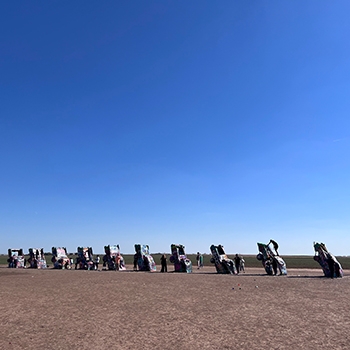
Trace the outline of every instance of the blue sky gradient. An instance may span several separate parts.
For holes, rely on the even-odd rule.
[[[104,245],[120,243],[123,253],[132,253],[134,243],[148,243],[152,252],[169,252],[171,243],[183,243],[189,252],[208,252],[211,244],[223,244],[229,253],[256,254],[256,242],[267,242],[271,237],[279,241],[281,254],[313,254],[312,241],[323,241],[335,255],[350,255],[349,215],[350,143],[350,39],[349,2],[345,1],[200,1],[9,1],[0,3],[0,69],[0,148],[2,164],[0,175],[0,252],[5,253],[9,247],[40,247],[65,246],[74,253],[77,246],[91,246],[101,254]]]

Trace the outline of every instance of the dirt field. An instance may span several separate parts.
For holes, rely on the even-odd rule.
[[[322,277],[322,270],[289,270],[289,276],[265,276],[262,269],[248,268],[246,273],[238,276],[217,275],[213,267],[208,267],[190,274],[132,272],[129,265],[129,271],[117,272],[112,271],[22,270],[0,267],[0,310],[2,317],[0,333],[0,349],[203,349],[350,349],[350,271],[345,271],[345,278],[332,280]]]

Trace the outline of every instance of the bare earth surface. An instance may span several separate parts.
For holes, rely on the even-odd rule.
[[[246,269],[246,273],[238,276],[216,275],[214,267],[208,267],[190,274],[134,272],[130,270],[121,272],[108,271],[42,270],[23,270],[0,267],[0,310],[2,318],[0,333],[0,349],[178,349],[350,349],[350,271],[345,271],[345,278],[332,280],[323,277],[321,270],[289,270],[289,276],[266,276],[263,269]]]

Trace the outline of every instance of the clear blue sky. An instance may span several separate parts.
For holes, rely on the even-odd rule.
[[[65,246],[74,253],[77,246],[91,246],[100,254],[105,244],[120,244],[123,253],[132,253],[134,243],[149,244],[152,252],[169,252],[171,243],[183,243],[189,252],[208,252],[211,244],[223,244],[229,253],[256,254],[258,241],[267,242],[271,237],[279,242],[281,254],[313,254],[313,241],[324,241],[334,254],[350,255],[350,162],[350,3],[346,1],[199,1],[1,1],[0,6],[0,148],[1,160],[0,183],[0,252],[5,253],[9,247],[40,247]]]

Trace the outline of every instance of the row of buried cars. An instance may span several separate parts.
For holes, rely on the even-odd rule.
[[[51,261],[54,269],[72,269],[97,270],[99,263],[100,265],[99,257],[94,257],[92,247],[78,247],[75,261],[69,258],[66,247],[52,247],[52,253]],[[43,248],[30,248],[28,252],[29,258],[25,259],[23,249],[8,249],[8,258],[7,260],[9,268],[26,268],[28,263],[28,268],[44,269],[48,267]],[[102,259],[102,265],[104,270],[125,270],[126,268],[124,259],[120,251],[119,245],[108,245],[104,247],[105,254]],[[134,267],[141,271],[156,271],[156,264],[151,254],[150,254],[148,245],[135,244]],[[176,272],[192,272],[192,264],[191,260],[187,258],[183,245],[172,244],[171,247],[172,254],[169,260],[173,263]]]
[[[78,247],[75,262],[68,255],[66,248],[62,247],[52,247],[52,256],[51,260],[54,269],[71,269],[75,263],[75,269],[93,270],[97,270],[99,262],[99,258],[94,258],[92,247]],[[271,247],[271,241],[267,244],[261,243],[257,243],[259,252],[257,258],[262,264],[265,270],[268,275],[287,275],[286,263],[278,253],[276,247]],[[43,248],[29,248],[29,257],[27,261],[24,256],[23,249],[8,249],[8,267],[15,268],[25,268],[27,263],[30,268],[45,269],[47,266]],[[319,263],[326,277],[343,277],[343,270],[340,263],[333,254],[329,252],[324,243],[314,243],[314,249],[315,251],[314,260]],[[235,262],[226,255],[223,245],[210,245],[211,257],[210,262],[215,265],[217,273],[224,274],[238,274],[237,268]],[[192,263],[185,253],[185,246],[180,244],[171,244],[171,252],[170,261],[174,266],[174,272],[192,273]],[[105,253],[103,257],[103,270],[125,270],[126,268],[123,256],[121,255],[119,245],[108,245],[104,247]],[[135,244],[134,267],[141,271],[156,271],[156,264],[149,251],[149,245]]]

